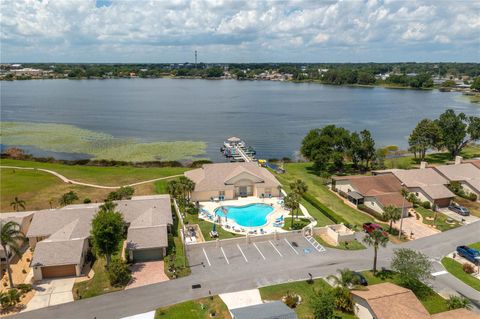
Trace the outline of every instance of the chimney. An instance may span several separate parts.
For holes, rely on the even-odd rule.
[[[420,164],[420,169],[424,169],[427,168],[427,164],[429,164],[425,161],[422,161]]]
[[[455,159],[455,165],[461,164],[463,160],[463,157],[461,156],[456,156]]]

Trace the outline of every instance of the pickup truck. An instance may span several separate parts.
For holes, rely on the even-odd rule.
[[[478,250],[471,248],[467,246],[458,246],[456,250],[459,256],[461,256],[468,260],[476,265],[480,265],[480,253]]]
[[[380,230],[382,230],[382,227],[379,225],[374,223],[368,222],[363,224],[363,230],[367,233],[369,233],[377,229]]]

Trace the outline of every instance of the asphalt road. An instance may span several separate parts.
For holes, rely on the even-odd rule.
[[[322,253],[297,238],[287,239],[291,243],[296,240],[298,255],[292,251],[287,256],[290,247],[284,239],[272,240],[273,245],[269,243],[256,243],[258,248],[248,246],[245,240],[222,242],[218,248],[214,243],[203,246],[189,247],[189,256],[193,259],[191,276],[166,282],[108,294],[92,298],[19,314],[11,318],[59,319],[64,318],[76,318],[103,319],[120,318],[153,310],[160,307],[202,297],[270,285],[292,281],[306,279],[309,272],[315,277],[324,277],[334,273],[341,268],[349,268],[355,270],[365,270],[372,267],[373,249],[357,251],[344,251],[326,248]],[[433,260],[438,260],[455,249],[457,245],[475,242],[480,238],[480,221],[453,230],[399,245],[390,244],[379,252],[379,267],[388,267],[394,249],[402,247],[415,249],[423,252]],[[465,292],[467,286],[454,278],[452,282],[448,282],[440,276],[435,279],[434,286],[437,281],[455,291]],[[480,303],[480,294],[474,292],[471,297],[475,303]],[[202,259],[204,247],[210,260],[210,266],[206,258]],[[202,288],[192,289],[192,284],[200,284]],[[238,248],[237,243],[247,258],[247,262]],[[264,254],[265,259],[259,254],[258,249]],[[272,247],[276,246],[280,254]]]

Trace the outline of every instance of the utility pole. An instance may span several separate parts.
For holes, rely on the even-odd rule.
[[[400,223],[399,236],[398,238],[401,239],[402,231],[403,222],[403,218],[405,207],[405,198],[402,194],[403,201],[402,199],[402,207],[401,218]],[[405,185],[406,184],[402,183],[401,186],[404,187]]]

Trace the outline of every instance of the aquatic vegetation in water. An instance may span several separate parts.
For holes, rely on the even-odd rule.
[[[0,122],[0,131],[1,143],[5,145],[31,146],[48,151],[74,153],[90,154],[96,159],[109,159],[136,162],[158,160],[167,161],[197,159],[200,156],[205,154],[206,143],[201,141],[181,141],[144,143],[136,139],[116,138],[108,134],[102,133],[80,128],[72,125],[49,123],[9,122]]]

